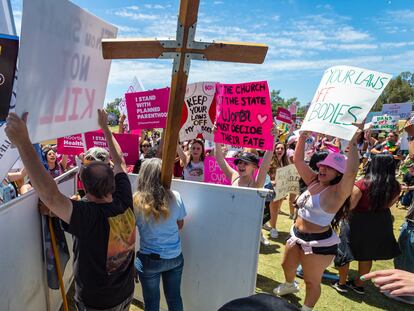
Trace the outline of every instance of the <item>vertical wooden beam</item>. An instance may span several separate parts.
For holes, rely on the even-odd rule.
[[[163,147],[161,181],[166,188],[170,188],[171,184],[174,163],[180,127],[180,123],[185,96],[188,77],[187,73],[184,72],[185,54],[188,38],[188,34],[190,27],[196,23],[199,6],[199,0],[181,0],[180,4],[179,19],[179,23],[184,27],[184,33],[182,45],[179,49],[181,53],[180,58],[179,68],[177,73],[173,73],[169,101],[169,105]]]

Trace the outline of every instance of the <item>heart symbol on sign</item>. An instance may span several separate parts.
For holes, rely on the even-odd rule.
[[[262,124],[267,120],[268,116],[267,115],[261,116],[263,115],[259,114],[257,116],[258,121]]]

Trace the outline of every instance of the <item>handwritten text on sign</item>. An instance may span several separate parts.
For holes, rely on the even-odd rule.
[[[216,123],[217,129],[215,133],[214,140],[216,142],[237,146],[247,147],[268,150],[272,150],[273,146],[273,138],[271,134],[272,122],[272,118],[271,105],[267,82],[262,81],[239,84],[217,84],[216,100],[217,106]]]
[[[386,116],[377,116],[373,117],[371,130],[377,130],[392,131],[396,130],[398,120],[398,116],[390,116],[384,115]]]
[[[120,146],[124,156],[127,165],[134,165],[138,159],[139,155],[139,136],[132,134],[113,134]],[[85,141],[87,149],[94,147],[100,147],[108,150],[107,143],[102,130],[85,133]]]
[[[129,129],[134,129],[165,128],[168,108],[169,92],[169,88],[164,88],[155,90],[133,93],[126,93],[125,96],[129,121]]]
[[[23,8],[21,43],[19,57],[19,79],[17,89],[17,95],[16,112],[20,115],[25,112],[29,112],[28,123],[29,133],[33,142],[45,140],[97,129],[97,109],[102,107],[104,101],[111,62],[102,58],[101,43],[101,38],[114,38],[117,32],[116,28],[108,24],[66,0],[57,1],[51,0],[37,0],[35,1],[25,1]]]
[[[283,167],[277,169],[276,174],[276,185],[274,189],[276,194],[274,200],[275,201],[282,199],[289,193],[299,194],[299,181],[300,177],[296,169],[294,164],[290,164],[290,165]]]
[[[390,80],[391,75],[350,66],[337,66],[329,68],[325,71],[321,81],[312,101],[301,128],[302,131],[312,131],[330,135],[347,140],[351,139],[357,128],[351,124],[357,122],[361,122],[367,115],[371,108]]]
[[[187,85],[187,88],[185,96],[185,102],[188,114],[185,122],[182,126],[179,133],[180,141],[195,139],[201,133],[204,139],[213,140],[213,122],[209,112],[214,99],[216,84],[215,82],[200,82]]]

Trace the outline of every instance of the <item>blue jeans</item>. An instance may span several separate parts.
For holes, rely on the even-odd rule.
[[[184,264],[184,260],[182,254],[175,258],[171,259],[156,259],[149,255],[138,253],[138,257],[142,264],[142,272],[138,271],[138,273],[143,292],[145,311],[159,311],[160,299],[160,277],[162,277],[164,292],[169,311],[183,311],[183,306],[180,291],[182,273]]]

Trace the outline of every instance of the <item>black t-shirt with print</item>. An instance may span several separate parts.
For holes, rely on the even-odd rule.
[[[115,176],[116,191],[113,195],[113,202],[100,204],[92,202],[73,201],[73,211],[69,225],[64,225],[65,230],[74,235],[74,269],[76,292],[76,300],[81,301],[88,307],[99,309],[111,308],[119,304],[131,296],[134,290],[134,269],[135,239],[136,230],[131,187],[128,177],[125,173],[120,173]]]

